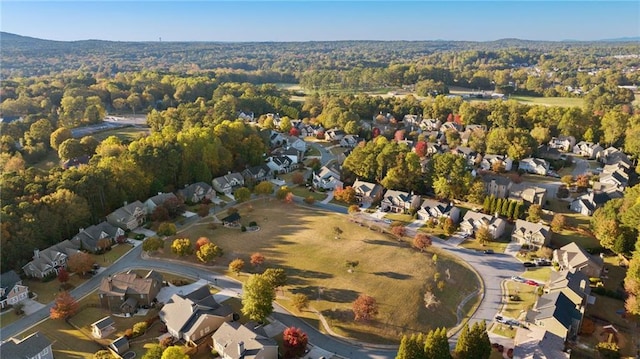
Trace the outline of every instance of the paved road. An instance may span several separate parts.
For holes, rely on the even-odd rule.
[[[319,151],[321,155],[320,159],[321,165],[325,165],[329,162],[335,159],[335,156],[328,150],[323,146],[315,142],[308,142],[309,145]]]
[[[573,159],[575,163],[575,167],[572,172],[572,176],[575,177],[585,174],[592,171],[591,170],[590,165],[588,161],[582,158],[574,156]]]

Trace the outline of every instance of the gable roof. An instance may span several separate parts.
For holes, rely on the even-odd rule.
[[[515,223],[514,229],[513,233],[524,237],[527,233],[534,234],[540,234],[546,238],[550,235],[550,227],[539,223],[534,223],[523,220],[517,219]]]
[[[103,277],[98,290],[102,293],[117,296],[125,296],[125,294],[133,295],[138,294],[143,294],[150,295],[151,289],[162,284],[162,278],[160,274],[152,270],[143,278],[132,272],[114,274],[114,275],[107,277]]]
[[[158,206],[163,204],[166,201],[170,199],[176,198],[175,194],[171,193],[159,193],[156,195],[151,197],[146,201],[150,201],[154,204]]]
[[[406,192],[395,190],[387,190],[384,195],[384,200],[396,204],[403,203],[412,202],[414,195],[411,194]]]
[[[224,349],[225,358],[238,359],[242,358],[245,359],[255,358],[265,346],[277,346],[277,343],[272,339],[258,333],[253,329],[241,324],[237,322],[225,322],[220,327],[212,336],[214,343],[219,343]],[[240,343],[242,343],[245,350],[241,354],[239,351]]]
[[[92,327],[95,327],[101,330],[109,327],[114,325],[115,323],[113,319],[109,316],[107,316],[91,324]]]
[[[219,304],[212,295],[209,290],[209,286],[205,284],[191,293],[184,295],[174,294],[163,307],[160,313],[161,317],[167,326],[181,333],[188,331],[196,321],[199,316],[207,314],[222,317],[228,316],[232,314],[232,310],[229,306]]]
[[[198,182],[189,185],[182,189],[178,190],[178,193],[183,197],[187,199],[191,199],[196,192],[197,191],[201,190],[205,193],[208,192],[213,189],[210,185],[204,182]]]
[[[438,217],[446,214],[450,212],[453,207],[451,203],[441,202],[436,200],[430,199],[425,199],[421,205],[421,209],[427,212],[433,217]]]
[[[0,344],[0,357],[5,358],[31,358],[35,357],[46,348],[51,346],[52,342],[39,332],[36,332],[23,339],[10,338],[10,339]]]
[[[370,182],[362,181],[358,179],[354,183],[352,187],[357,191],[355,192],[364,196],[372,197],[376,197],[381,190],[382,190],[382,186]]]
[[[235,212],[221,219],[222,222],[233,222],[238,221],[241,217],[239,213],[237,212]]]
[[[559,272],[552,271],[548,286],[549,291],[560,290],[567,288],[582,296],[590,295],[591,289],[589,282],[589,277],[580,271],[563,270]]]
[[[20,277],[19,276],[13,269],[9,271],[1,274],[0,277],[0,288],[4,289],[6,291],[4,292],[11,290],[17,283],[21,281]]]
[[[568,262],[567,264],[572,268],[574,268],[580,265],[589,261],[593,261],[597,263],[595,257],[591,255],[581,248],[573,241],[557,250],[558,252],[558,256],[564,256],[565,252],[567,254]]]
[[[60,261],[64,257],[68,257],[78,252],[79,252],[79,246],[69,240],[64,241],[40,251],[37,251],[37,256],[34,256],[33,260],[26,264],[23,268],[27,268],[34,269],[41,272],[45,272],[51,268],[53,262]]]
[[[255,176],[259,175],[261,170],[267,173],[267,174],[271,172],[271,170],[266,164],[262,164],[262,165],[255,166],[247,168],[243,171],[243,174],[251,176]]]
[[[143,208],[144,206],[140,201],[136,200],[136,201],[129,204],[124,205],[124,206],[117,209],[107,216],[120,220],[125,218],[129,218],[133,216],[137,209]]]
[[[541,320],[553,317],[566,328],[570,328],[574,320],[580,320],[582,316],[580,312],[575,305],[565,294],[560,291],[555,291],[543,295],[539,297],[535,307],[536,314],[534,314],[534,320]]]

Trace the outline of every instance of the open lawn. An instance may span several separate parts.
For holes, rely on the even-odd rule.
[[[54,300],[60,290],[61,283],[55,278],[47,282],[43,282],[39,280],[30,278],[23,281],[26,286],[28,286],[30,291],[38,295],[35,300],[41,303],[46,304]],[[72,289],[85,282],[89,277],[85,278],[75,274],[70,274],[67,284],[69,290]]]
[[[605,264],[605,269],[606,273],[603,275],[607,277],[605,279],[603,276],[603,282],[606,289],[613,290],[624,290],[623,284],[627,271],[627,269],[619,265],[621,264],[619,258],[615,255],[611,256],[605,256],[604,260]]]
[[[543,97],[521,96],[510,96],[509,99],[515,100],[519,102],[524,104],[537,105],[552,106],[569,107],[582,107],[585,101],[581,98],[557,97]]]
[[[305,156],[321,156],[321,153],[314,147],[309,147],[308,151],[306,152]]]
[[[401,222],[405,224],[407,224],[412,223],[414,219],[411,215],[407,214],[397,213],[389,213],[384,216],[385,219],[388,219],[395,222]]]
[[[82,331],[78,330],[71,325],[62,320],[54,320],[48,319],[31,328],[20,336],[23,337],[38,331],[44,334],[53,343],[52,347],[54,355],[56,359],[92,359],[95,352],[104,349],[98,344],[85,335]]]
[[[338,146],[331,148],[330,151],[333,155],[338,155],[345,152],[346,149],[342,147]]]
[[[553,233],[551,240],[551,248],[558,248],[574,241],[583,248],[587,249],[600,247],[599,241],[594,237],[590,235],[590,218],[579,213],[573,212],[568,209],[569,203],[565,201],[561,201],[557,199],[549,199],[549,209],[555,213],[560,213],[564,215],[567,221],[567,226],[559,233]],[[552,215],[544,215],[541,218],[547,223],[551,223]]]
[[[1,328],[10,324],[22,318],[22,317],[17,315],[14,310],[6,310],[8,311],[3,311],[0,315],[0,328]]]
[[[466,248],[479,251],[489,250],[490,249],[497,253],[504,253],[506,248],[510,241],[507,241],[500,239],[489,242],[485,244],[481,244],[474,238],[469,238],[460,244],[460,246]]]
[[[125,243],[126,244],[120,244],[113,246],[111,250],[102,254],[94,254],[93,256],[96,263],[104,267],[108,266],[112,264],[126,253],[133,248],[133,246]]]
[[[311,196],[317,201],[319,201],[324,200],[327,196],[327,194],[322,192],[315,191],[311,191],[307,188],[303,186],[298,186],[294,187],[290,187],[291,192],[295,195],[304,198]]]
[[[532,286],[522,283],[511,281],[506,282],[508,296],[516,295],[520,298],[517,300],[508,299],[507,302],[502,311],[502,315],[505,317],[519,319],[520,315],[533,307],[534,304],[538,297],[537,292],[537,287]]]
[[[491,332],[498,335],[509,338],[515,338],[517,328],[506,324],[500,323],[494,323],[490,331]]]
[[[539,267],[525,268],[525,272],[521,276],[525,278],[535,280],[539,282],[545,282],[549,280],[554,267],[548,266],[544,267]]]
[[[213,230],[207,224],[193,226],[177,236],[189,238],[193,241],[202,236],[208,237],[224,250],[224,256],[216,260],[215,264],[225,266],[234,258],[243,258],[247,264],[252,253],[261,251],[267,259],[262,268],[275,267],[286,269],[288,284],[278,296],[285,296],[279,302],[289,307],[291,294],[300,293],[308,295],[311,300],[311,307],[325,317],[334,331],[345,336],[376,343],[396,343],[403,333],[425,332],[439,326],[453,327],[456,323],[456,308],[463,298],[479,286],[478,279],[470,270],[455,262],[446,253],[438,251],[438,264],[431,262],[432,252],[421,253],[411,248],[409,244],[350,222],[347,216],[302,207],[271,200],[254,202],[252,212],[244,205],[239,206],[243,224],[255,220],[262,229],[257,232],[242,232],[238,229],[219,227]],[[369,323],[354,323],[351,303],[362,293],[375,297],[379,305],[379,315]],[[442,304],[432,309],[424,308],[423,297],[429,286]],[[300,313],[294,309],[290,310],[309,320],[312,325],[321,329],[318,319],[311,310]],[[445,286],[441,292],[434,283],[434,276],[438,271]],[[349,273],[345,264],[347,260],[360,262],[354,271]],[[336,239],[332,229],[337,226],[344,232]],[[161,256],[177,258],[166,250]],[[242,274],[239,279],[246,279],[246,274]],[[194,260],[193,256],[184,259]]]

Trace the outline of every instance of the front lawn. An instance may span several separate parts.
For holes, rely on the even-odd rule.
[[[409,215],[410,214],[394,213],[388,213],[383,217],[390,220],[394,222],[401,222],[405,224],[409,224],[413,222],[414,220],[413,216]]]
[[[321,156],[321,154],[315,147],[311,147],[311,145],[305,155],[307,157],[316,157]]]
[[[81,331],[76,329],[71,325],[62,320],[56,320],[46,319],[19,336],[24,337],[37,331],[44,334],[52,343],[53,352],[56,359],[93,359],[96,352],[103,349],[100,345],[89,338]]]
[[[553,272],[553,267],[549,266],[544,267],[538,267],[526,268],[525,272],[521,276],[525,278],[535,280],[539,282],[547,282],[550,278],[552,270]]]
[[[620,266],[620,259],[615,255],[611,256],[605,256],[604,261],[604,267],[606,271],[603,277],[603,282],[606,289],[613,290],[624,290],[623,284],[627,271],[625,267]]]
[[[492,327],[490,331],[495,334],[498,335],[509,338],[515,338],[517,327],[516,327],[501,323],[495,323]]]
[[[106,267],[112,264],[117,260],[124,255],[134,247],[129,244],[124,243],[122,244],[118,244],[112,247],[111,251],[108,251],[103,254],[95,254],[93,255],[95,263],[96,263],[104,267]]]
[[[47,282],[43,282],[37,279],[31,278],[23,280],[25,285],[29,287],[29,291],[30,291],[38,295],[35,300],[41,303],[46,304],[54,300],[60,291],[61,283],[55,278]],[[70,274],[67,286],[72,289],[85,282],[88,278],[84,278],[76,274]]]
[[[18,316],[15,311],[16,310],[7,310],[9,311],[5,311],[0,314],[0,328],[1,328],[10,324],[22,318],[22,316]]]
[[[506,284],[507,290],[507,302],[502,311],[502,315],[505,317],[519,319],[521,314],[532,308],[538,297],[537,293],[538,287],[532,286],[522,283],[520,283],[509,280]],[[517,299],[511,299],[510,296],[517,296]]]
[[[485,244],[484,245],[480,243],[474,238],[469,238],[459,245],[464,248],[480,251],[488,250],[492,250],[497,253],[504,253],[507,246],[510,242],[501,239],[492,241]]]
[[[233,258],[245,259],[245,271],[256,271],[249,266],[249,256],[255,252],[260,252],[267,258],[262,268],[277,267],[285,269],[288,277],[288,285],[278,292],[279,302],[320,330],[323,330],[314,311],[306,310],[300,313],[291,307],[291,294],[304,293],[311,299],[311,307],[322,314],[335,332],[348,337],[375,343],[397,343],[401,334],[423,332],[439,326],[451,327],[456,324],[456,308],[463,298],[478,288],[478,278],[468,269],[437,249],[439,259],[436,265],[431,260],[433,253],[419,253],[407,243],[350,222],[347,216],[302,207],[270,199],[265,202],[253,202],[251,211],[247,205],[238,205],[243,223],[255,220],[261,229],[257,232],[242,232],[238,229],[219,227],[213,229],[208,225],[195,225],[176,236],[194,241],[205,235],[224,250],[224,256],[215,260],[215,265],[227,266]],[[375,297],[379,306],[379,315],[369,323],[354,322],[351,305],[360,293]],[[429,287],[441,303],[437,308],[426,309],[423,302],[424,293]],[[348,273],[346,261],[359,261],[353,272]],[[433,281],[437,271],[444,286],[441,291]],[[178,258],[166,250],[160,257]],[[337,240],[333,227],[339,227],[342,231]],[[247,274],[242,274],[238,279],[245,280]],[[182,259],[195,260],[193,255]]]
[[[320,201],[324,200],[327,196],[326,193],[315,191],[311,191],[307,188],[303,186],[298,186],[294,187],[290,187],[291,192],[295,195],[306,199],[307,197],[312,196],[316,201]]]

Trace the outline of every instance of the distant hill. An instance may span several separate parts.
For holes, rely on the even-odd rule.
[[[606,42],[636,42],[640,43],[640,36],[635,36],[637,37],[625,37],[606,39],[601,40],[599,41]]]

